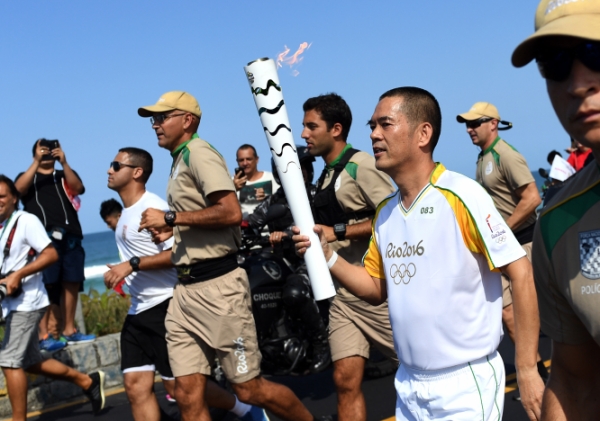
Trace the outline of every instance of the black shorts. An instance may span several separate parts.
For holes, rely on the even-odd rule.
[[[121,369],[124,373],[138,371],[152,371],[156,369],[163,378],[174,378],[169,362],[166,339],[165,319],[171,298],[169,299],[149,309],[134,315],[127,315],[121,334]]]

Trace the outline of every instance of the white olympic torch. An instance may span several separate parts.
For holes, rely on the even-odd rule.
[[[274,161],[293,216],[294,222],[299,228],[303,235],[308,235],[313,246],[308,249],[304,257],[306,262],[312,290],[316,300],[326,299],[335,295],[335,288],[322,250],[318,236],[312,231],[315,225],[307,195],[300,164],[292,134],[286,107],[280,86],[275,62],[267,57],[250,62],[244,69],[249,82],[264,131],[271,150]]]

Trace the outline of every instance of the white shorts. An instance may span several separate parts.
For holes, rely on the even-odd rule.
[[[504,391],[505,377],[504,364],[497,351],[488,356],[468,363],[441,370],[429,371],[416,370],[400,365],[395,378],[395,385],[397,393],[396,412],[396,420],[425,421],[434,420],[473,421],[480,420],[484,421],[501,420],[504,406]]]

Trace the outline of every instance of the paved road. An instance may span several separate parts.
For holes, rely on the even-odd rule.
[[[310,410],[316,415],[333,415],[336,420],[336,403],[331,369],[317,375],[298,377],[277,377],[272,379],[292,388]],[[132,420],[130,409],[125,394],[121,392],[112,395],[107,398],[107,407],[99,416],[93,417],[89,403],[80,403],[56,410],[48,411],[29,419],[37,421],[53,421],[58,420],[81,421],[127,421]],[[386,420],[394,416],[395,396],[393,384],[393,375],[378,379],[368,379],[364,381],[363,387],[368,407],[368,419],[374,421]],[[505,402],[504,419],[512,421],[528,421],[520,402],[514,400],[518,393],[514,388],[515,384],[514,374],[514,347],[506,337],[501,344],[499,350],[505,362],[507,370],[507,390]],[[161,384],[156,384],[156,391],[161,405],[167,412],[176,411],[176,406],[167,402],[164,397],[165,393]],[[540,341],[542,358],[547,361],[550,357],[550,342],[548,338],[542,337]],[[227,415],[226,419],[231,421],[235,418]],[[271,420],[280,421],[277,417],[271,416]]]

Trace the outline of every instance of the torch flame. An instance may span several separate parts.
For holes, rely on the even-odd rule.
[[[283,67],[284,64],[290,66],[290,68],[299,65],[304,58],[299,56],[312,45],[306,42],[300,44],[298,49],[291,57],[287,57],[290,51],[290,49],[284,44],[284,51],[278,54],[276,62],[278,67]],[[297,76],[300,72],[295,68],[292,73],[293,76]]]

